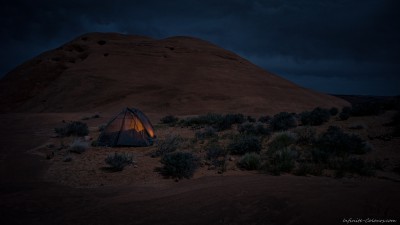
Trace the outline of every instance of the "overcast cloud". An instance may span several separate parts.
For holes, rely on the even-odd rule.
[[[400,30],[399,1],[393,0],[336,1],[272,0],[265,1],[247,0],[220,1],[216,0],[157,1],[151,0],[141,1],[99,0],[95,1],[73,0],[66,1],[44,0],[31,1],[25,0],[0,3],[1,23],[0,33],[1,44],[0,77],[18,65],[42,52],[58,46],[83,33],[90,32],[116,32],[149,36],[158,39],[178,35],[193,36],[207,40],[236,53],[269,71],[276,73],[303,86],[324,92],[342,94],[400,95]]]

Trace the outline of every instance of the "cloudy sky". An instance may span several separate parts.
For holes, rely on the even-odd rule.
[[[1,50],[0,77],[18,65],[44,51],[55,48],[81,34],[87,32],[116,32],[143,35],[159,39],[179,35],[193,36],[210,41],[236,53],[269,71],[273,72],[303,86],[323,92],[337,94],[400,95],[400,1],[396,0],[314,0],[195,0],[145,0],[137,1],[107,0],[11,0],[0,2],[0,44]]]

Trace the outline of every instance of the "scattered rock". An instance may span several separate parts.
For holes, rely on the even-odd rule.
[[[230,156],[229,159],[229,161],[235,161],[235,158],[232,156]]]
[[[208,168],[208,170],[215,170],[216,168],[216,166],[214,165],[210,165]]]
[[[93,140],[92,139],[92,137],[90,136],[84,136],[84,140],[87,141]]]
[[[136,165],[134,165],[133,168],[138,168],[138,166]]]

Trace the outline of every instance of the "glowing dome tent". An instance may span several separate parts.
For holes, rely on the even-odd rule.
[[[131,108],[126,108],[111,120],[106,126],[100,135],[98,139],[98,146],[108,146],[112,147],[119,146],[148,146],[152,145],[155,138],[154,131],[153,127],[149,120],[140,110]]]

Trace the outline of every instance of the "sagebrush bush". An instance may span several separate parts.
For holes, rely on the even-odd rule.
[[[88,149],[89,145],[88,143],[80,139],[75,139],[70,146],[68,150],[71,152],[80,154],[84,152]]]
[[[238,163],[239,166],[244,169],[249,170],[258,170],[261,166],[261,158],[259,154],[253,152],[251,153],[247,153],[243,156],[240,159]]]
[[[168,124],[172,125],[178,122],[179,120],[180,119],[172,115],[168,115],[160,119],[160,122],[163,124]]]
[[[268,160],[267,169],[270,172],[275,175],[279,175],[282,172],[290,172],[294,169],[296,160],[298,156],[298,153],[294,150],[290,148],[284,148],[274,152],[268,156]]]
[[[216,131],[213,127],[207,127],[200,131],[197,131],[195,134],[196,139],[199,140],[203,140],[209,138],[218,137],[218,135]]]
[[[329,163],[329,168],[335,170],[335,176],[338,177],[342,177],[347,173],[358,174],[362,176],[370,176],[374,175],[375,172],[372,163],[366,162],[362,159],[357,157],[348,157],[344,158],[332,158]]]
[[[343,107],[342,111],[340,112],[339,117],[342,120],[346,120],[350,117],[352,109],[350,108],[352,107]]]
[[[332,107],[329,111],[330,115],[332,116],[336,116],[339,112],[338,108],[334,107]]]
[[[181,179],[182,178],[191,178],[198,167],[198,158],[194,155],[192,153],[186,152],[174,152],[165,155],[162,157],[161,162],[163,165],[161,172],[164,176],[169,177]]]
[[[133,155],[129,153],[115,153],[107,156],[107,157],[105,160],[105,162],[109,165],[112,170],[117,171],[122,171],[126,166],[134,163],[133,159]]]
[[[298,127],[293,130],[293,132],[296,136],[296,143],[300,145],[312,145],[314,142],[316,138],[316,129],[313,127],[307,126],[303,126],[305,127]]]
[[[300,119],[303,125],[307,125],[316,126],[320,125],[328,121],[329,121],[331,115],[329,111],[329,110],[318,107],[316,108],[310,112],[307,111],[300,114]]]
[[[297,139],[297,136],[293,133],[289,131],[283,131],[285,132],[281,132],[274,134],[268,144],[268,147],[267,154],[271,155],[272,154],[277,151],[284,149],[296,143]]]
[[[242,123],[246,120],[245,119],[243,114],[228,114],[224,115],[212,113],[208,113],[208,114],[195,117],[188,118],[182,121],[183,125],[188,126],[197,127],[206,126],[206,125],[214,127],[217,131],[221,131],[223,130],[230,129],[233,124],[238,124]]]
[[[232,154],[235,154],[242,155],[246,153],[255,152],[257,153],[261,151],[262,146],[261,145],[261,141],[259,137],[252,135],[238,135],[232,139],[228,146],[228,148]]]
[[[245,134],[256,135],[268,135],[270,134],[270,130],[267,128],[261,123],[260,122],[256,123],[255,123],[246,122],[239,125],[238,128],[239,133]]]
[[[273,116],[269,122],[270,128],[274,131],[282,131],[287,130],[290,128],[296,127],[297,125],[296,119],[294,115],[287,112],[282,112]]]
[[[218,159],[218,158],[226,155],[226,151],[220,146],[218,142],[211,142],[205,146],[206,153],[206,157],[207,159],[212,161]]]
[[[267,115],[268,116],[260,116],[258,120],[258,122],[264,123],[268,123],[270,121],[271,117]]]
[[[162,156],[168,153],[175,152],[182,142],[182,138],[178,135],[169,135],[163,140],[161,140],[158,142],[157,149],[151,153],[151,157],[157,157]]]
[[[364,141],[358,136],[354,134],[349,134],[345,133],[338,127],[330,126],[327,131],[322,134],[317,140],[315,146],[319,149],[326,152],[326,153],[335,155],[340,156],[351,154],[364,154],[370,150],[367,145],[365,141]]]
[[[84,136],[88,135],[89,131],[87,124],[79,121],[74,121],[67,123],[64,127],[56,128],[55,127],[55,132],[60,136]]]

